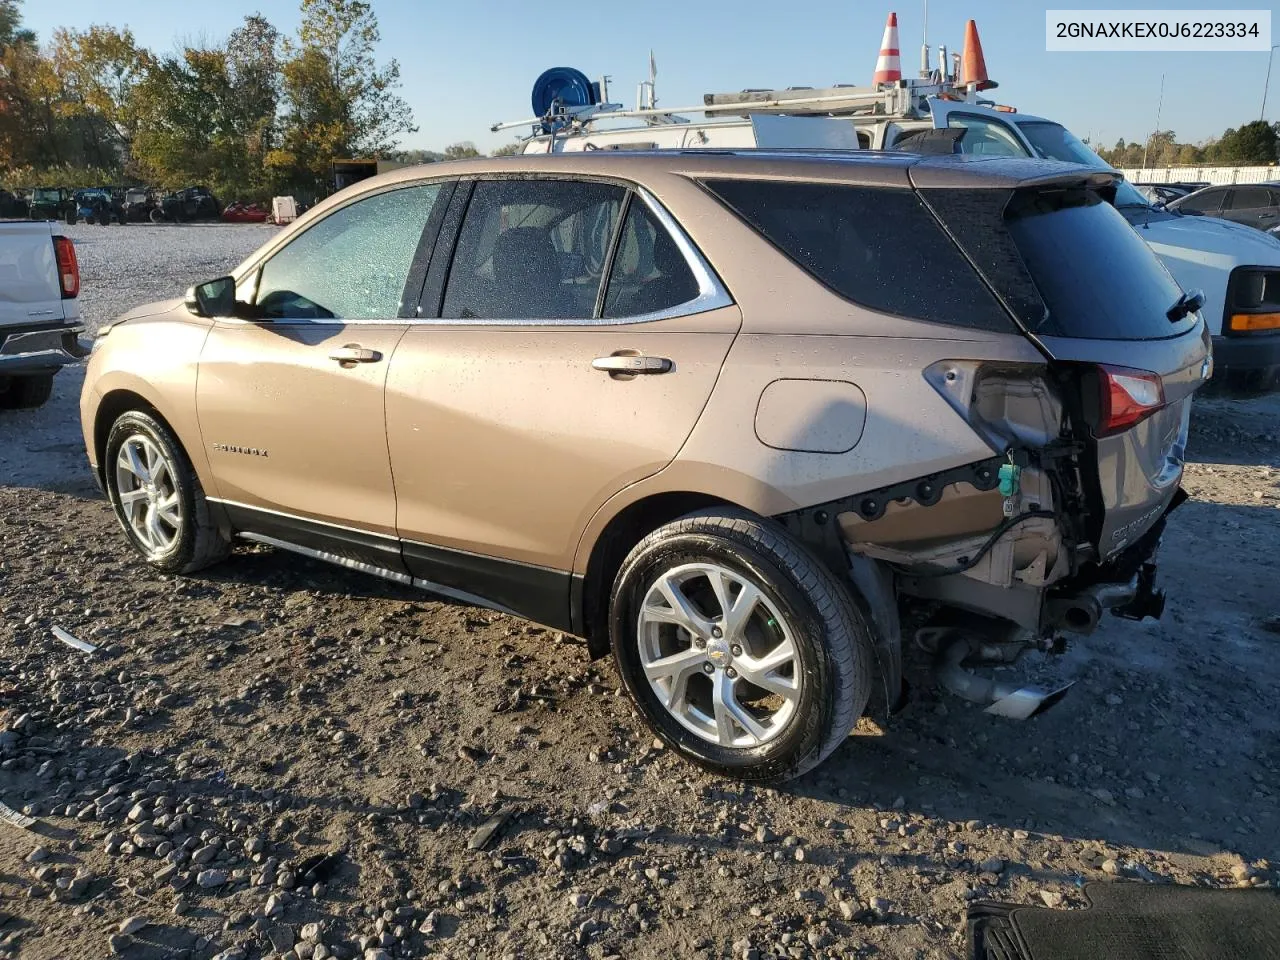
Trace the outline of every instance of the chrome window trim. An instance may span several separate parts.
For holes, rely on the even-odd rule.
[[[415,318],[403,321],[418,326],[502,326],[537,327],[620,326],[691,316],[733,305],[734,301],[706,260],[674,218],[648,190],[634,183],[632,189],[675,242],[696,280],[699,292],[695,298],[662,310],[632,316],[608,318]],[[576,177],[550,178],[572,180]]]

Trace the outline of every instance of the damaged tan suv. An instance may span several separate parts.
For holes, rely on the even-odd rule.
[[[1043,161],[895,155],[606,151],[428,165],[369,179],[317,206],[248,259],[233,275],[195,285],[185,299],[139,307],[99,334],[80,408],[89,458],[133,548],[159,570],[188,573],[227,557],[237,536],[513,613],[586,638],[593,654],[613,653],[622,681],[656,734],[693,761],[741,779],[781,779],[805,772],[833,752],[865,710],[893,710],[902,696],[902,635],[930,640],[949,687],[1021,716],[1044,704],[1042,692],[1002,689],[965,668],[1094,627],[1107,608],[1134,619],[1161,612],[1153,559],[1167,513],[1177,504],[1191,397],[1209,373],[1209,343],[1195,294],[1184,294],[1111,204],[1112,174]]]

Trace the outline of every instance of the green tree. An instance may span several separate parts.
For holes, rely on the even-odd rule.
[[[16,45],[34,46],[36,42],[36,36],[33,31],[21,27],[21,19],[20,0],[0,0],[0,51]]]
[[[1176,165],[1201,165],[1204,161],[1204,153],[1202,149],[1196,145],[1192,144],[1183,144],[1179,146],[1175,161]]]
[[[497,148],[492,152],[491,156],[497,157],[518,155],[523,151],[524,145],[518,141],[505,144]]]
[[[413,150],[398,150],[390,152],[388,159],[407,164],[422,164],[438,162],[444,160],[444,155],[437,151],[417,149]]]
[[[302,20],[296,41],[285,41],[282,71],[282,89],[285,113],[280,147],[268,154],[267,161],[283,178],[318,183],[327,179],[330,161],[351,156],[376,157],[389,153],[398,134],[416,131],[408,105],[394,92],[400,85],[397,61],[379,66],[373,51],[380,37],[375,14],[365,0],[301,0]]]
[[[198,183],[208,184],[218,193],[240,192],[248,186],[254,172],[245,138],[237,126],[240,107],[228,66],[226,50],[188,48],[179,56],[171,56],[155,63],[135,92],[135,105],[140,127],[133,144],[133,155],[139,172],[159,186],[173,188]]]
[[[1277,157],[1277,132],[1271,124],[1258,120],[1246,124],[1237,129],[1228,128],[1220,139],[1206,150],[1206,154],[1214,163],[1241,165],[1276,163]]]
[[[470,141],[463,141],[447,145],[444,150],[444,160],[455,160],[476,158],[481,156],[474,143]]]
[[[156,61],[146,49],[137,46],[131,31],[96,25],[85,31],[58,29],[54,34],[51,56],[54,70],[62,83],[63,115],[79,119],[91,135],[91,148],[85,152],[91,165],[114,166],[127,157],[138,123],[132,93]]]
[[[226,45],[226,64],[232,102],[231,121],[239,135],[244,138],[246,153],[258,171],[254,179],[261,181],[267,155],[277,142],[277,116],[280,98],[280,70],[279,55],[281,40],[280,32],[258,13],[245,17],[244,25],[231,33]]]

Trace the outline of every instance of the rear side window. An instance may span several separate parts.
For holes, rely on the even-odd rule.
[[[626,193],[622,187],[601,183],[566,180],[498,180],[477,182],[463,223],[445,290],[443,317],[497,319],[577,319],[593,317],[610,249]]]
[[[866,187],[835,184],[740,180],[712,180],[703,184],[783,253],[839,295],[855,303],[890,314],[975,329],[1010,332],[1016,330],[1010,318],[912,190]]]
[[[1109,340],[1139,340],[1165,338],[1187,332],[1196,322],[1191,317],[1171,324],[1166,314],[1183,293],[1159,260],[1118,211],[1093,190],[1075,187],[1032,191],[965,191],[940,189],[926,192],[926,198],[1030,332],[1047,336]]]

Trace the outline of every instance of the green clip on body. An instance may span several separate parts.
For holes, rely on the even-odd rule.
[[[1004,497],[1009,498],[1015,496],[1019,490],[1019,481],[1021,470],[1016,464],[1009,462],[1001,465],[998,472],[1000,494]]]

